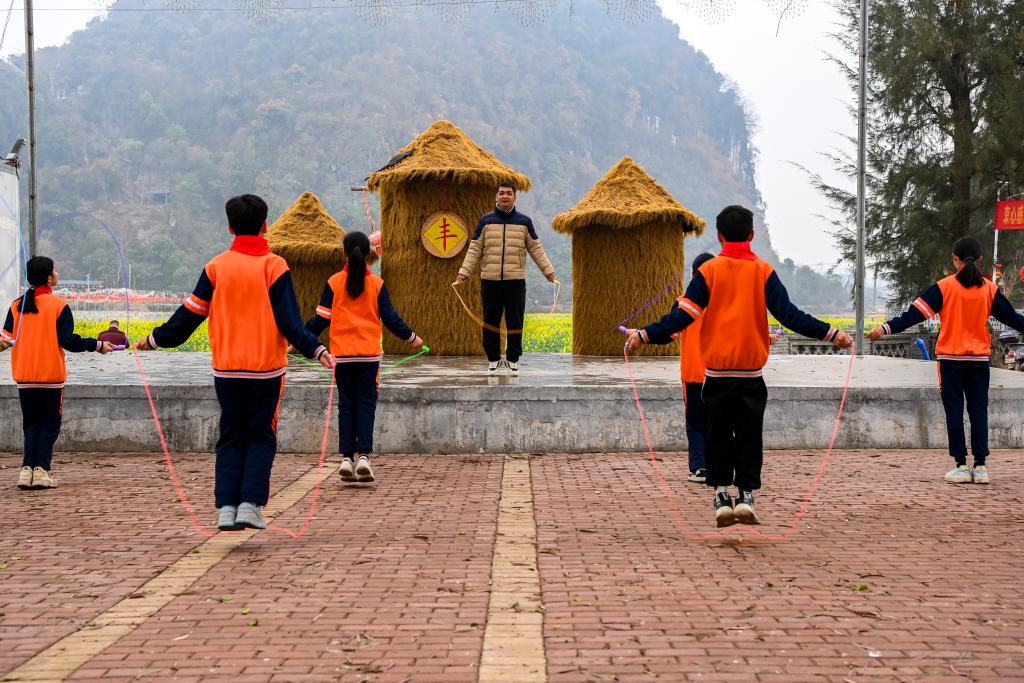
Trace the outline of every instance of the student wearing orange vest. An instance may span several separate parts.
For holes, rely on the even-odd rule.
[[[687,439],[689,473],[688,482],[706,483],[707,473],[705,457],[705,442],[707,426],[706,410],[701,394],[705,378],[705,369],[700,344],[702,320],[698,320],[680,333],[680,371],[684,392],[685,418]],[[714,258],[712,254],[704,252],[695,257],[692,266],[692,275],[695,276],[704,263]]]
[[[225,206],[230,234],[236,235],[229,250],[217,255],[206,265],[195,288],[169,320],[134,346],[141,351],[181,345],[208,318],[214,383],[221,410],[220,436],[216,446],[215,489],[218,529],[267,528],[261,511],[268,501],[271,470],[276,452],[278,411],[283,392],[289,342],[307,357],[317,359],[324,367],[333,368],[333,356],[303,325],[289,269],[284,259],[272,253],[265,238],[268,207],[260,197],[248,194],[229,199]]]
[[[58,485],[51,473],[53,448],[61,430],[63,391],[67,375],[64,352],[96,351],[106,355],[114,348],[110,343],[81,337],[74,333],[74,320],[71,310],[63,300],[52,293],[52,287],[58,283],[58,273],[52,260],[38,255],[27,262],[26,273],[30,288],[10,306],[0,338],[0,352],[13,347],[11,362],[13,378],[17,384],[23,416],[24,450],[23,463],[16,486],[24,490],[54,488]]]
[[[786,289],[770,264],[758,258],[750,248],[753,232],[753,213],[742,206],[728,206],[715,219],[722,253],[701,266],[689,284],[685,294],[660,321],[630,332],[625,349],[632,350],[645,343],[668,344],[674,335],[702,318],[700,344],[707,375],[701,393],[707,410],[708,430],[706,444],[707,484],[715,488],[714,508],[718,527],[739,523],[758,524],[752,492],[761,487],[763,417],[768,393],[761,373],[771,347],[766,317],[769,311],[781,324],[805,336],[830,341],[840,349],[853,345],[848,335],[803,312],[790,302]],[[727,488],[734,483],[738,489],[735,503]]]
[[[326,282],[315,316],[307,322],[307,330],[317,336],[329,327],[331,351],[336,360],[335,379],[338,388],[339,434],[339,449],[343,457],[338,471],[343,481],[373,482],[374,476],[369,457],[372,451],[382,349],[381,340],[383,326],[418,351],[425,344],[403,320],[394,308],[382,279],[370,271],[366,264],[371,247],[368,237],[363,232],[349,232],[342,241],[347,265]],[[358,462],[353,461],[358,453]]]
[[[945,412],[949,451],[956,465],[943,476],[946,482],[988,484],[990,480],[986,464],[988,453],[988,398],[991,340],[987,322],[990,316],[1023,333],[1024,321],[994,283],[983,277],[978,266],[982,262],[981,244],[974,237],[962,237],[954,244],[952,258],[956,273],[939,281],[924,292],[905,313],[872,330],[868,335],[873,342],[888,334],[898,333],[941,313],[941,325],[936,348],[940,381],[940,394]],[[971,426],[971,448],[974,459],[973,468],[968,467],[963,417],[965,399]]]

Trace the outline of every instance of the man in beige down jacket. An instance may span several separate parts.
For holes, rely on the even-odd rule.
[[[504,363],[512,375],[517,375],[522,351],[522,331],[524,319],[526,294],[526,251],[549,281],[555,282],[555,271],[542,246],[530,218],[515,209],[517,187],[510,183],[503,183],[497,188],[496,209],[479,219],[457,279],[463,283],[480,264],[481,270],[481,292],[485,326],[482,336],[484,350],[488,358],[488,373],[494,376],[502,365],[499,330],[503,314],[506,328],[517,333],[507,335],[506,359]]]

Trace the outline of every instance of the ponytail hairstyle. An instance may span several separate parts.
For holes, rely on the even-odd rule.
[[[343,241],[343,250],[346,256],[348,273],[346,284],[346,290],[350,298],[354,299],[359,297],[364,291],[366,268],[366,258],[370,251],[370,243],[366,233],[356,231],[347,233]]]
[[[984,282],[983,276],[976,263],[977,259],[981,257],[981,245],[977,239],[967,236],[959,239],[954,243],[953,253],[963,264],[955,276],[959,283],[967,288],[981,287]]]
[[[39,313],[35,300],[35,288],[47,284],[50,276],[54,270],[54,263],[52,259],[42,256],[37,256],[28,260],[26,267],[27,279],[30,287],[22,297],[18,308],[20,313]]]

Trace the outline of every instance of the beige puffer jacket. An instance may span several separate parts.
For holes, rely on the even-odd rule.
[[[480,219],[459,272],[460,276],[468,278],[480,263],[482,280],[524,280],[526,276],[526,251],[531,256],[545,277],[552,277],[555,271],[536,234],[531,219],[514,208],[507,214],[497,209]]]

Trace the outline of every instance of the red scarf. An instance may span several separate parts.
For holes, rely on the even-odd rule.
[[[233,241],[229,250],[253,256],[260,256],[265,255],[271,252],[266,238],[261,235],[237,235]]]
[[[33,288],[35,296],[46,294],[52,294],[52,288],[48,285],[42,285]]]
[[[722,246],[720,254],[722,256],[746,260],[756,261],[758,258],[751,248],[751,244],[748,240],[747,242],[725,242]]]

